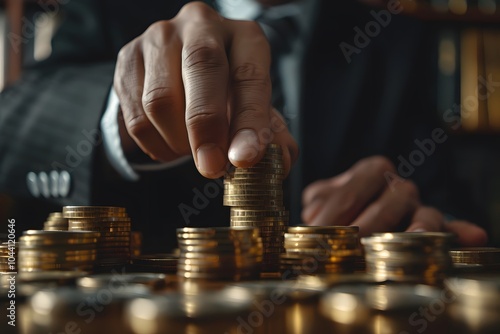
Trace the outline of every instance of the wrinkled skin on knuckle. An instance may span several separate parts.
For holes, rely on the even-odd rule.
[[[245,63],[235,68],[232,73],[232,83],[242,89],[250,88],[255,89],[259,91],[264,91],[270,94],[271,92],[271,81],[269,72],[260,66],[254,63]]]
[[[183,59],[184,65],[189,72],[197,72],[216,71],[224,67],[226,63],[225,52],[222,47],[215,39],[208,38],[203,41],[191,45],[185,46],[183,50]]]
[[[152,124],[147,120],[147,116],[143,114],[130,118],[125,120],[126,125],[128,133],[137,141],[141,141],[142,138],[149,132],[153,130]]]
[[[146,113],[150,115],[154,115],[163,112],[167,112],[172,109],[173,104],[174,106],[175,99],[171,89],[167,87],[163,87],[159,86],[151,89],[143,95],[142,100],[143,108]]]
[[[189,130],[196,131],[202,129],[206,129],[207,124],[213,124],[221,117],[217,111],[217,106],[213,105],[201,104],[196,104],[187,108],[186,117],[186,125]],[[214,132],[217,129],[213,129]]]

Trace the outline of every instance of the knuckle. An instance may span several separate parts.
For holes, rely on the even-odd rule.
[[[129,133],[132,137],[138,139],[142,138],[148,133],[153,130],[153,126],[152,125],[144,114],[140,114],[142,115],[137,115],[131,118],[126,120],[126,126]]]
[[[216,39],[212,38],[207,38],[201,43],[185,46],[183,51],[184,55],[184,65],[189,70],[218,70],[226,65],[226,61],[225,54],[223,49]]]
[[[186,4],[182,8],[177,15],[178,17],[197,18],[201,18],[205,19],[213,17],[216,13],[211,7],[204,3],[200,1],[194,1]]]
[[[388,171],[394,172],[395,171],[395,167],[391,160],[384,156],[380,155],[378,155],[368,158],[368,162],[377,172],[384,173]]]
[[[238,113],[238,123],[246,123],[251,124],[260,123],[262,119],[268,119],[268,113],[267,109],[263,108],[261,103],[255,101],[253,102],[246,102],[238,106],[237,115]],[[270,131],[270,126],[265,126],[266,131]]]
[[[146,114],[156,114],[162,111],[169,110],[174,104],[174,97],[171,89],[167,87],[156,87],[151,89],[143,95],[142,100],[143,108]]]
[[[241,86],[241,88],[246,88],[250,87],[265,90],[270,90],[271,86],[271,81],[270,76],[268,71],[254,63],[245,63],[238,66],[233,70],[232,77],[233,83],[236,85]]]
[[[161,20],[163,21],[158,21],[150,25],[144,34],[144,36],[151,36],[151,38],[147,38],[143,39],[143,43],[148,43],[152,45],[157,48],[160,48],[165,45],[170,41],[173,34],[175,30],[173,25],[171,21],[165,20]]]
[[[211,124],[215,121],[220,117],[219,113],[217,111],[217,106],[213,105],[201,104],[197,105],[191,106],[186,109],[186,124],[187,128],[196,130],[197,129],[203,128],[207,126],[207,123]]]
[[[404,192],[408,199],[416,201],[418,201],[419,197],[419,192],[418,187],[413,181],[409,180],[407,180],[407,181],[400,184],[401,190],[404,191]]]

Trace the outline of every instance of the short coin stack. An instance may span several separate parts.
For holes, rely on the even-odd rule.
[[[54,212],[50,213],[47,219],[44,224],[44,230],[52,231],[59,230],[68,230],[68,219],[63,217],[63,214],[60,212]]]
[[[23,232],[23,234],[19,239],[18,268],[20,272],[47,271],[70,271],[75,270],[91,272],[96,258],[96,243],[100,233],[92,232],[28,230]]]
[[[177,238],[180,251],[177,270],[177,275],[183,278],[193,279],[222,280],[238,280],[259,278],[262,260],[262,241],[260,237],[258,228],[246,227],[215,227],[213,228],[181,228],[177,230]]]
[[[68,219],[68,229],[71,231],[92,231],[99,232],[100,236],[97,242],[97,254],[95,270],[99,272],[107,272],[113,269],[118,269],[130,263],[131,221],[124,207],[90,206],[65,206],[63,209],[63,216]]]
[[[264,252],[262,268],[263,272],[279,272],[280,253],[284,253],[284,242],[283,235],[288,225],[289,215],[283,204],[283,193],[282,184],[285,174],[282,148],[275,144],[269,144],[262,160],[250,168],[236,168],[225,177],[224,184],[224,205],[231,207],[230,220],[231,226],[245,226],[258,227],[262,238]]]
[[[0,244],[0,272],[16,272],[17,258],[17,254],[18,252],[17,247],[17,243],[9,243],[6,241]],[[8,263],[12,263],[12,267],[10,264]]]
[[[295,226],[288,228],[288,233],[285,233],[285,242],[284,242],[286,253],[281,255],[281,269],[282,273],[287,273],[288,277],[304,274],[333,273],[352,273],[364,270],[364,261],[359,241],[359,227],[355,226]]]
[[[450,250],[450,255],[452,259],[454,265],[460,268],[460,266],[465,266],[469,265],[481,267],[481,271],[494,272],[500,271],[500,248],[490,247],[472,247],[468,248],[457,248]]]
[[[444,278],[449,274],[452,267],[452,261],[449,252],[452,243],[454,239],[454,235],[450,233],[430,232],[402,232],[398,233],[377,233],[370,237],[361,238],[361,242],[364,247],[367,272],[377,277],[377,278],[416,283],[437,284],[441,284]]]

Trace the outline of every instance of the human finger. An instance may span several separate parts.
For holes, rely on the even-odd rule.
[[[249,167],[256,163],[263,155],[267,144],[266,139],[267,134],[271,135],[271,91],[270,66],[271,60],[269,44],[261,28],[256,22],[248,21],[234,21],[226,20],[227,29],[232,30],[231,48],[229,54],[230,80],[229,92],[231,117],[230,123],[230,139],[229,158],[232,164],[238,167]]]
[[[221,19],[215,11],[203,3],[196,2],[184,6],[183,9],[175,19],[181,21],[182,30],[181,37],[183,45],[182,58],[182,76],[185,93],[185,121],[191,149],[196,166],[201,174],[210,178],[216,178],[223,175],[228,161],[227,157],[229,126],[227,116],[227,97],[229,70],[229,66],[226,53],[226,46],[229,37],[222,28],[214,23]]]
[[[366,207],[360,215],[353,221],[351,225],[359,226],[360,230],[360,234],[365,236],[377,232],[382,232],[394,230],[399,223],[407,216],[413,214],[419,205],[419,199],[418,190],[415,184],[410,181],[406,181],[396,185],[392,190],[387,188],[379,198]]]
[[[142,98],[144,83],[144,63],[140,43],[140,39],[136,39],[120,50],[117,61],[114,79],[114,88],[119,99],[124,123],[128,133],[143,152],[149,155],[152,159],[164,161],[170,161],[178,156],[168,148],[161,136],[155,129],[142,108]]]
[[[452,220],[444,224],[444,230],[453,233],[457,236],[457,242],[463,246],[472,247],[483,246],[487,244],[488,240],[488,235],[484,229],[474,224],[467,221],[461,220]]]
[[[144,57],[144,89],[142,97],[142,107],[149,120],[169,148],[178,155],[186,155],[191,153],[185,124],[184,107],[184,92],[180,67],[182,45],[176,35],[176,26],[170,21],[159,21],[151,26],[146,32],[149,38],[144,39],[142,45]]]
[[[445,221],[443,214],[438,210],[432,207],[424,206],[420,206],[415,212],[412,217],[410,224],[406,230],[408,232],[438,232],[443,230]]]

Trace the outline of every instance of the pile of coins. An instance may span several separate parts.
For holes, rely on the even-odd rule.
[[[88,272],[92,271],[94,262],[96,258],[96,244],[100,233],[92,232],[28,230],[19,238],[19,243],[18,268],[20,272],[47,271],[69,271],[76,270]]]
[[[478,271],[483,271],[494,272],[500,271],[500,248],[488,247],[471,247],[469,248],[457,248],[453,249],[449,252],[455,267],[460,268],[469,266],[480,267],[475,269]]]
[[[352,273],[364,270],[364,260],[359,241],[359,227],[355,226],[297,226],[288,228],[288,232],[284,236],[285,239],[284,244],[286,253],[281,255],[281,273],[287,273],[288,277],[304,274],[331,273]]]
[[[107,272],[113,269],[118,269],[130,263],[131,221],[124,207],[90,206],[65,206],[63,209],[63,216],[68,219],[68,231],[92,231],[99,232],[99,237],[97,243],[97,254],[95,270],[101,272]]]
[[[261,267],[263,250],[258,228],[248,227],[219,227],[217,228],[181,228],[177,230],[177,238],[180,251],[177,270],[177,275],[183,278],[226,280],[254,279],[259,277]]]
[[[284,252],[284,236],[289,220],[289,214],[283,204],[283,192],[282,185],[285,173],[282,148],[275,144],[269,144],[265,154],[261,161],[250,168],[236,168],[226,175],[224,182],[224,195],[223,204],[231,207],[230,214],[230,226],[244,226],[259,227],[264,249],[262,272],[279,272],[280,254]]]
[[[452,268],[452,261],[449,252],[452,243],[454,239],[454,235],[450,233],[429,232],[415,233],[401,232],[399,233],[377,233],[370,237],[361,238],[361,242],[364,247],[367,272],[377,277],[397,281],[404,281],[416,283],[436,284],[440,284],[449,273]]]
[[[17,243],[15,242],[9,244],[7,241],[0,244],[0,272],[16,272],[17,256]]]
[[[44,228],[42,229],[49,231],[64,230],[68,230],[68,219],[64,217],[62,213],[60,212],[51,212],[44,223]]]

